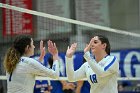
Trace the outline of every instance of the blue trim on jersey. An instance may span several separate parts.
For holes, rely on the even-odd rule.
[[[11,72],[9,79],[9,82],[10,80],[11,82],[12,74]]]
[[[55,72],[56,67],[55,63],[52,67],[52,68]]]
[[[24,59],[22,58],[21,57],[20,62],[24,62]]]
[[[92,76],[90,74],[90,80],[93,84],[94,83],[92,79]]]
[[[32,57],[28,57],[34,59],[35,60],[39,63],[44,66],[44,64],[38,60]],[[24,59],[22,58],[21,57],[20,62],[24,62]]]
[[[114,57],[110,64],[105,67],[104,70],[105,71],[115,62],[116,58],[117,57]]]

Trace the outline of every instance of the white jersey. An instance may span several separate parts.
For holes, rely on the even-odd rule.
[[[87,51],[84,55],[84,56],[87,61],[87,62],[82,65],[78,70],[74,71],[73,66],[73,58],[67,58],[66,56],[66,69],[67,75],[69,80],[73,82],[86,78],[87,78],[89,83],[90,83],[91,86],[90,93],[118,93],[117,86],[117,81],[119,70],[119,63],[118,63],[116,58],[115,56],[111,56],[109,55],[104,58],[99,62],[97,63],[94,59],[90,57],[90,53],[88,52]]]
[[[49,69],[44,66],[36,60],[32,58],[26,57],[21,57],[20,61],[17,65],[16,68],[11,75],[7,74],[7,80],[8,88],[8,92],[6,93],[33,93],[34,86],[35,82],[35,76],[44,76],[52,78],[58,79],[59,75],[59,62],[54,62],[53,66],[53,70],[51,69]]]

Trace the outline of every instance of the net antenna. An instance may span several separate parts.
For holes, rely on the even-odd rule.
[[[108,27],[97,25],[89,23],[84,22],[71,19],[57,16],[41,12],[31,10],[27,9],[14,6],[6,4],[0,3],[0,7],[8,9],[11,9],[16,11],[23,12],[34,15],[43,17],[57,20],[65,22],[79,25],[84,26],[90,27],[96,29],[103,30],[104,31],[111,32],[119,34],[127,35],[135,37],[140,37],[140,34],[131,32],[129,32],[122,30],[115,29]]]

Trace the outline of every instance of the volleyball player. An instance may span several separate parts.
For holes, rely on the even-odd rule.
[[[58,51],[56,47],[55,43],[49,40],[48,43],[48,50],[53,56],[54,63],[53,66],[53,70],[51,69],[49,69],[42,65],[39,61],[43,60],[45,53],[45,47],[43,47],[43,41],[40,42],[41,55],[38,61],[32,58],[29,57],[33,55],[34,55],[34,48],[35,48],[33,40],[31,37],[24,35],[21,36],[18,36],[15,40],[13,44],[8,50],[5,56],[4,62],[4,66],[6,70],[7,74],[7,85],[8,89],[7,93],[33,93],[33,90],[35,82],[35,76],[39,75],[40,76],[45,76],[58,79],[57,78],[59,77],[59,68],[58,55]]]
[[[117,86],[117,80],[119,69],[119,64],[116,57],[110,55],[110,44],[108,40],[105,36],[97,35],[98,36],[94,36],[84,50],[84,58],[85,58],[87,62],[82,65],[78,70],[74,71],[73,66],[73,55],[77,47],[77,43],[73,43],[70,48],[68,47],[66,54],[66,71],[68,78],[69,81],[77,81],[82,79],[87,78],[91,86],[90,93],[118,93]],[[91,49],[91,54],[90,52]]]

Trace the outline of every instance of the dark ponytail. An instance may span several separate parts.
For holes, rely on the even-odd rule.
[[[13,47],[9,48],[5,56],[4,61],[4,67],[9,74],[11,74],[16,67],[16,65],[19,61],[20,57],[21,57],[19,52]]]
[[[18,36],[15,40],[13,44],[8,50],[5,56],[4,61],[4,68],[6,69],[7,73],[11,74],[14,70],[16,67],[17,63],[19,63],[19,61],[22,55],[23,56],[25,52],[25,48],[26,48],[28,44],[30,47],[31,41],[31,37],[30,37],[26,35],[20,35],[22,36]]]

